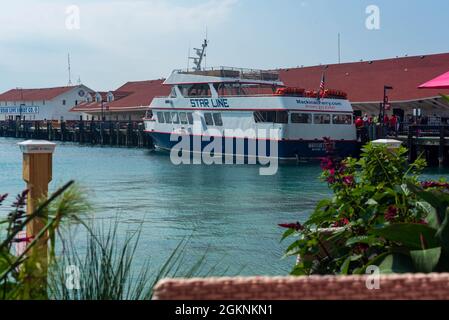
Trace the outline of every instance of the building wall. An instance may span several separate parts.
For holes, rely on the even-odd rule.
[[[86,93],[92,90],[82,84],[65,93],[50,100],[40,101],[0,101],[0,120],[14,119],[18,116],[20,116],[20,106],[23,104],[22,110],[25,109],[22,113],[22,119],[27,120],[79,120],[81,113],[68,112],[72,107],[78,103],[86,101]]]
[[[145,115],[144,111],[122,112],[110,112],[106,111],[104,112],[105,120],[108,121],[142,121]],[[82,113],[82,119],[88,121],[93,119],[94,120],[101,120],[101,112],[92,112],[88,113]]]

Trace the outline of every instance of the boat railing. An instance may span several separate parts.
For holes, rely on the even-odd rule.
[[[233,78],[245,80],[268,81],[280,81],[279,72],[277,71],[254,69],[241,68],[229,67],[213,67],[205,68],[199,71],[190,69],[183,69],[175,70],[174,73],[187,74],[200,75],[217,77],[228,78]]]

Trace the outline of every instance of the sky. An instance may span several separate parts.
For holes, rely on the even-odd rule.
[[[114,90],[128,81],[156,79],[168,76],[172,70],[187,67],[189,49],[200,46],[207,32],[209,43],[206,62],[207,66],[229,66],[266,69],[336,63],[338,59],[338,33],[341,33],[341,62],[348,62],[437,53],[449,52],[447,33],[449,26],[449,1],[445,0],[343,0],[117,0],[15,0],[2,3],[0,14],[0,93],[15,87],[36,88],[68,85],[68,53],[70,53],[72,82],[80,81],[94,90]]]

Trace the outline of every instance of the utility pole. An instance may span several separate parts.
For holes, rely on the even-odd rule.
[[[381,124],[382,130],[382,136],[384,136],[384,129],[386,125],[384,120],[386,111],[386,107],[389,103],[389,99],[387,94],[388,92],[388,90],[393,90],[393,88],[392,86],[384,85],[384,88],[383,101],[380,106],[380,118],[379,120]]]

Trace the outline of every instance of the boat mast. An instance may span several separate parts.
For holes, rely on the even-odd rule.
[[[194,71],[200,71],[202,70],[202,66],[201,66],[205,57],[206,57],[206,50],[209,41],[205,38],[201,48],[194,48],[197,57],[189,57],[190,60],[193,60],[194,67]]]

